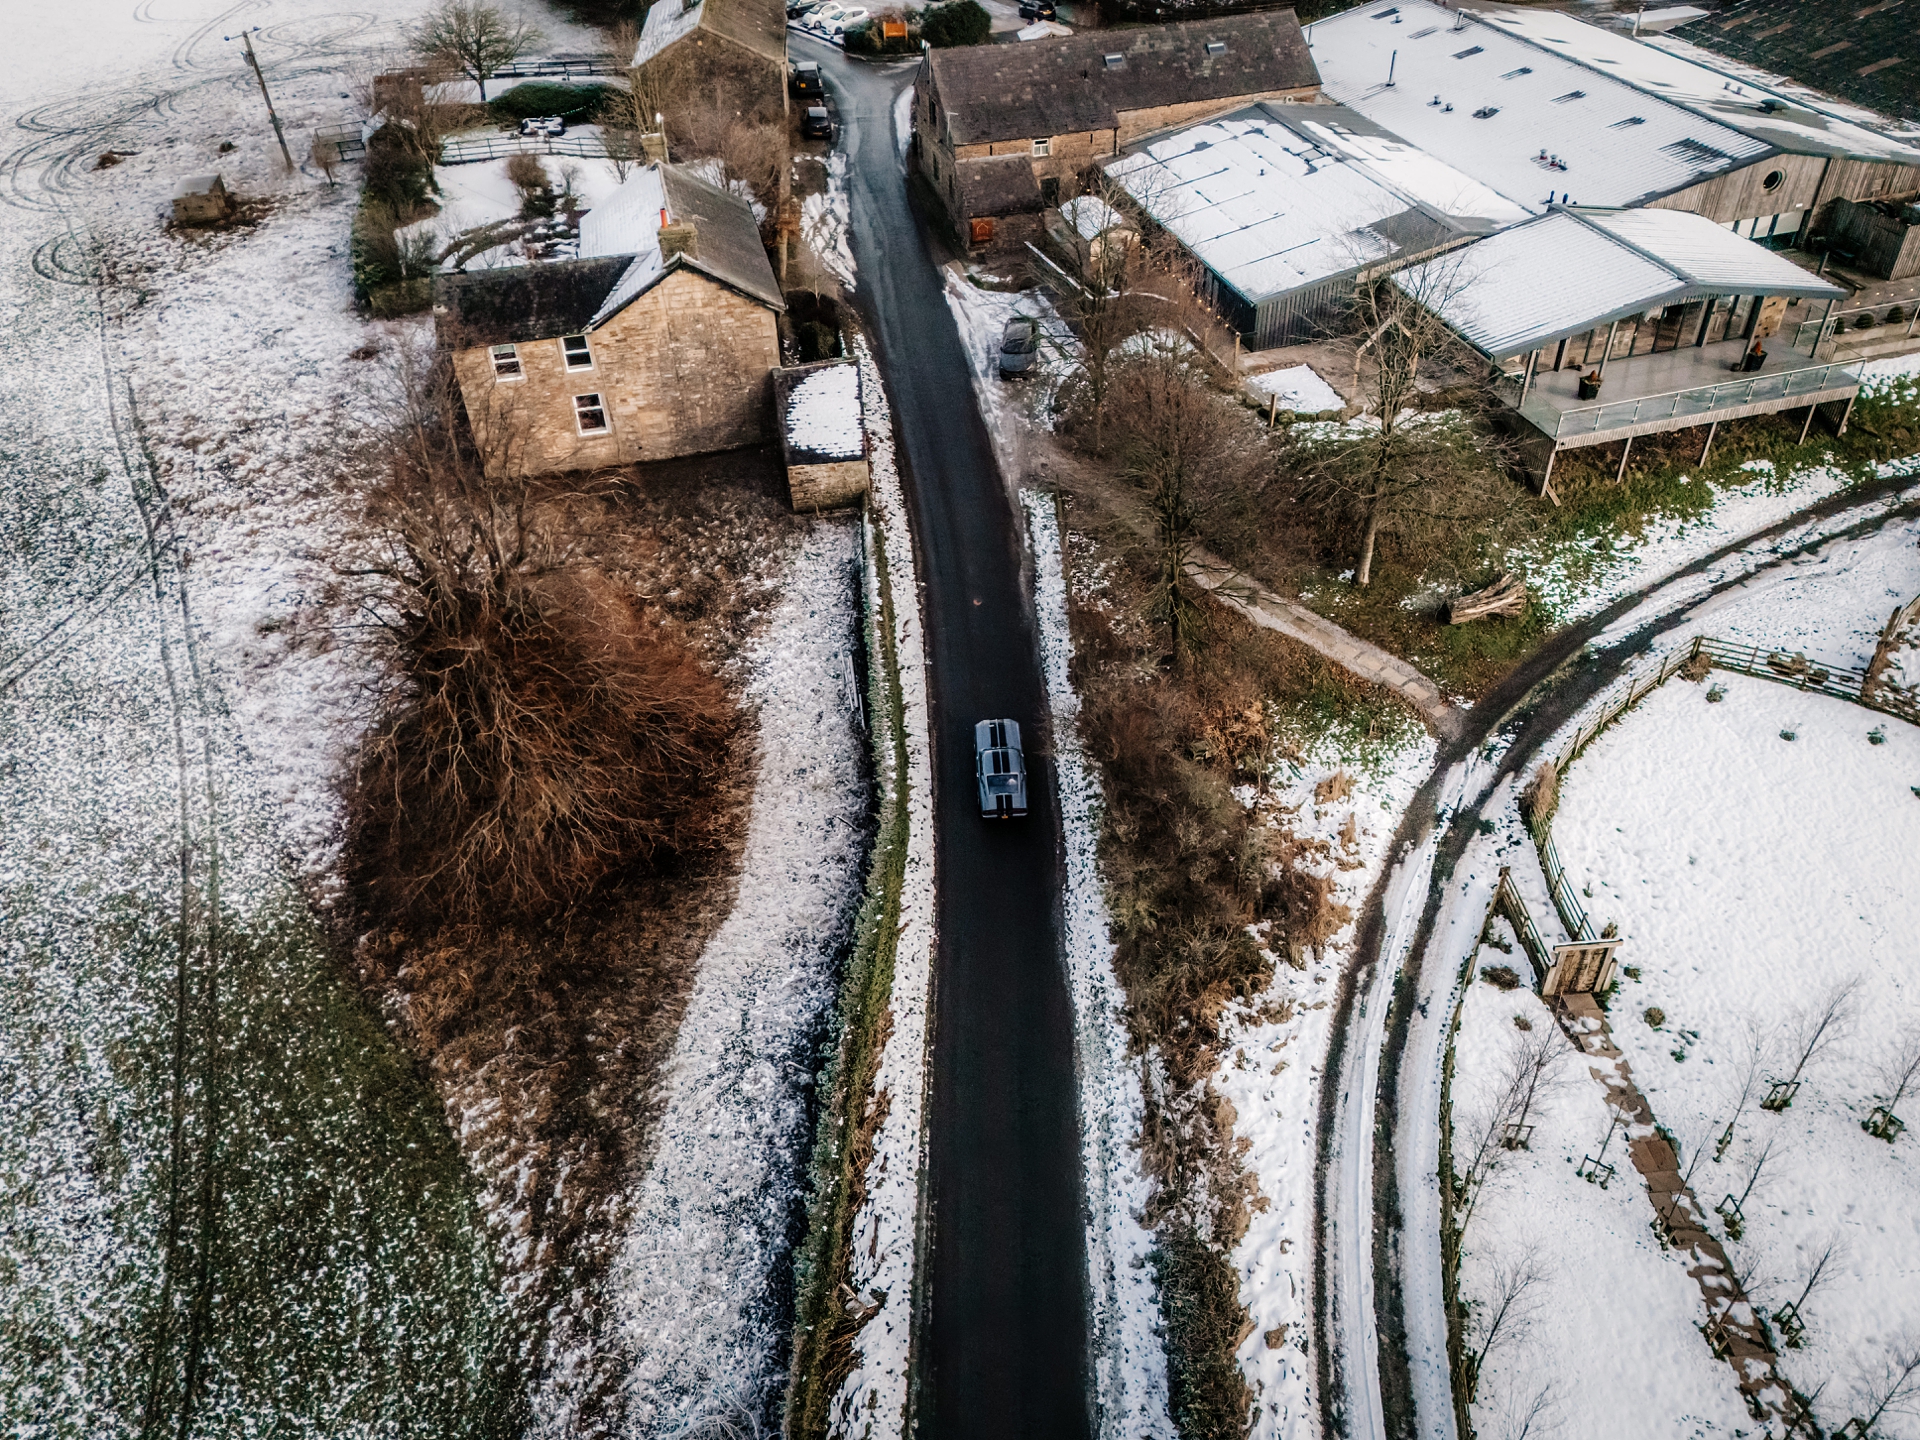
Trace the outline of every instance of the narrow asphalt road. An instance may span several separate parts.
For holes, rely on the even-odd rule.
[[[892,397],[924,591],[930,670],[938,896],[929,1135],[930,1232],[917,1346],[916,1432],[922,1437],[1030,1436],[1066,1440],[1089,1434],[1083,1217],[1070,1005],[1060,943],[1061,850],[1036,638],[1014,512],[975,404],[968,367],[923,222],[910,205],[891,111],[913,67],[870,67],[798,39],[795,52],[818,53],[836,94],[849,158],[856,296]],[[985,823],[973,798],[972,727],[978,718],[1015,717],[1029,738],[1031,814],[1022,822]]]

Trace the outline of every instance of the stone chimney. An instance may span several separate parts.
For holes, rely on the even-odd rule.
[[[663,219],[658,234],[662,263],[669,261],[675,256],[683,253],[691,257],[698,257],[696,225],[690,220],[672,221]]]

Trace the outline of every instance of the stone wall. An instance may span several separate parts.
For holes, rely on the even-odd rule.
[[[864,459],[789,467],[788,476],[791,506],[796,512],[826,509],[856,502],[867,493],[870,481],[869,463]]]
[[[536,473],[665,459],[759,443],[771,435],[769,372],[779,361],[776,312],[688,268],[675,271],[589,336],[593,369],[566,371],[558,337],[519,345],[522,379],[496,379],[486,346],[457,351],[454,362],[469,416],[492,473]],[[611,427],[606,435],[582,435],[576,425],[574,398],[584,394],[599,394]]]

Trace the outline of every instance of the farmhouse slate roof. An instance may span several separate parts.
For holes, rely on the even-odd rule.
[[[593,226],[595,242],[585,258],[436,276],[433,303],[443,337],[456,346],[520,343],[588,332],[679,267],[695,270],[778,311],[785,305],[759,235],[758,224],[748,203],[675,166],[637,172],[600,206],[626,233],[606,235],[607,225]],[[697,254],[681,254],[661,263],[656,200],[662,193],[672,220],[695,224]]]
[[[1317,87],[1318,75],[1293,9],[1279,10],[1123,30],[1100,30],[1018,44],[950,48],[930,51],[928,62],[953,144],[965,145],[1117,128],[1119,113],[1200,101],[1221,100]],[[1106,63],[1112,53],[1123,57],[1116,65]]]
[[[1030,158],[1024,154],[961,160],[955,163],[961,213],[966,216],[999,216],[1039,212],[1044,207]]]
[[[1898,0],[1868,0],[1863,4],[1809,6],[1804,0],[1738,0],[1732,7],[1684,24],[1675,34],[1697,45],[1786,76],[1885,115],[1912,121],[1920,120],[1920,53],[1915,47],[1916,10]]]
[[[631,263],[631,255],[556,262],[436,276],[434,284],[434,305],[442,339],[456,348],[480,345],[523,343],[585,332],[603,301]]]

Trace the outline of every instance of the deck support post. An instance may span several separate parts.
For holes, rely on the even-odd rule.
[[[1560,339],[1556,352],[1556,357],[1552,368],[1557,372],[1563,368],[1569,344],[1569,337]]]
[[[1799,439],[1799,444],[1804,445],[1805,443],[1818,408],[1818,403],[1810,405]]]
[[[1610,325],[1597,369],[1598,373],[1603,376],[1616,336],[1619,322],[1616,318]]]
[[[1541,352],[1537,350],[1529,355],[1528,362],[1523,373],[1518,405],[1523,406],[1530,389]]]
[[[1848,396],[1847,403],[1840,420],[1836,433],[1837,438],[1845,435],[1857,392]]]
[[[1704,443],[1703,448],[1698,464],[1702,466],[1706,464],[1717,430],[1717,419],[1710,423],[1709,432]]]
[[[1751,340],[1757,328],[1759,318],[1766,299],[1766,295],[1754,295],[1752,303],[1752,307],[1748,319],[1743,338]]]
[[[1622,456],[1616,475],[1616,485],[1623,483],[1625,470],[1627,466],[1632,444],[1633,436],[1628,436],[1624,444]]]
[[[1550,452],[1543,475],[1541,493],[1543,497],[1549,499],[1557,508],[1560,503],[1551,488],[1551,476],[1558,453],[1557,441],[1555,446]]]
[[[1818,345],[1826,338],[1826,328],[1837,303],[1837,298],[1830,298],[1824,311],[1809,352],[1810,358],[1817,358]]]
[[[1702,348],[1707,342],[1707,337],[1712,315],[1717,305],[1718,295],[1707,298],[1703,307],[1703,312],[1698,333],[1694,342],[1694,348]]]

